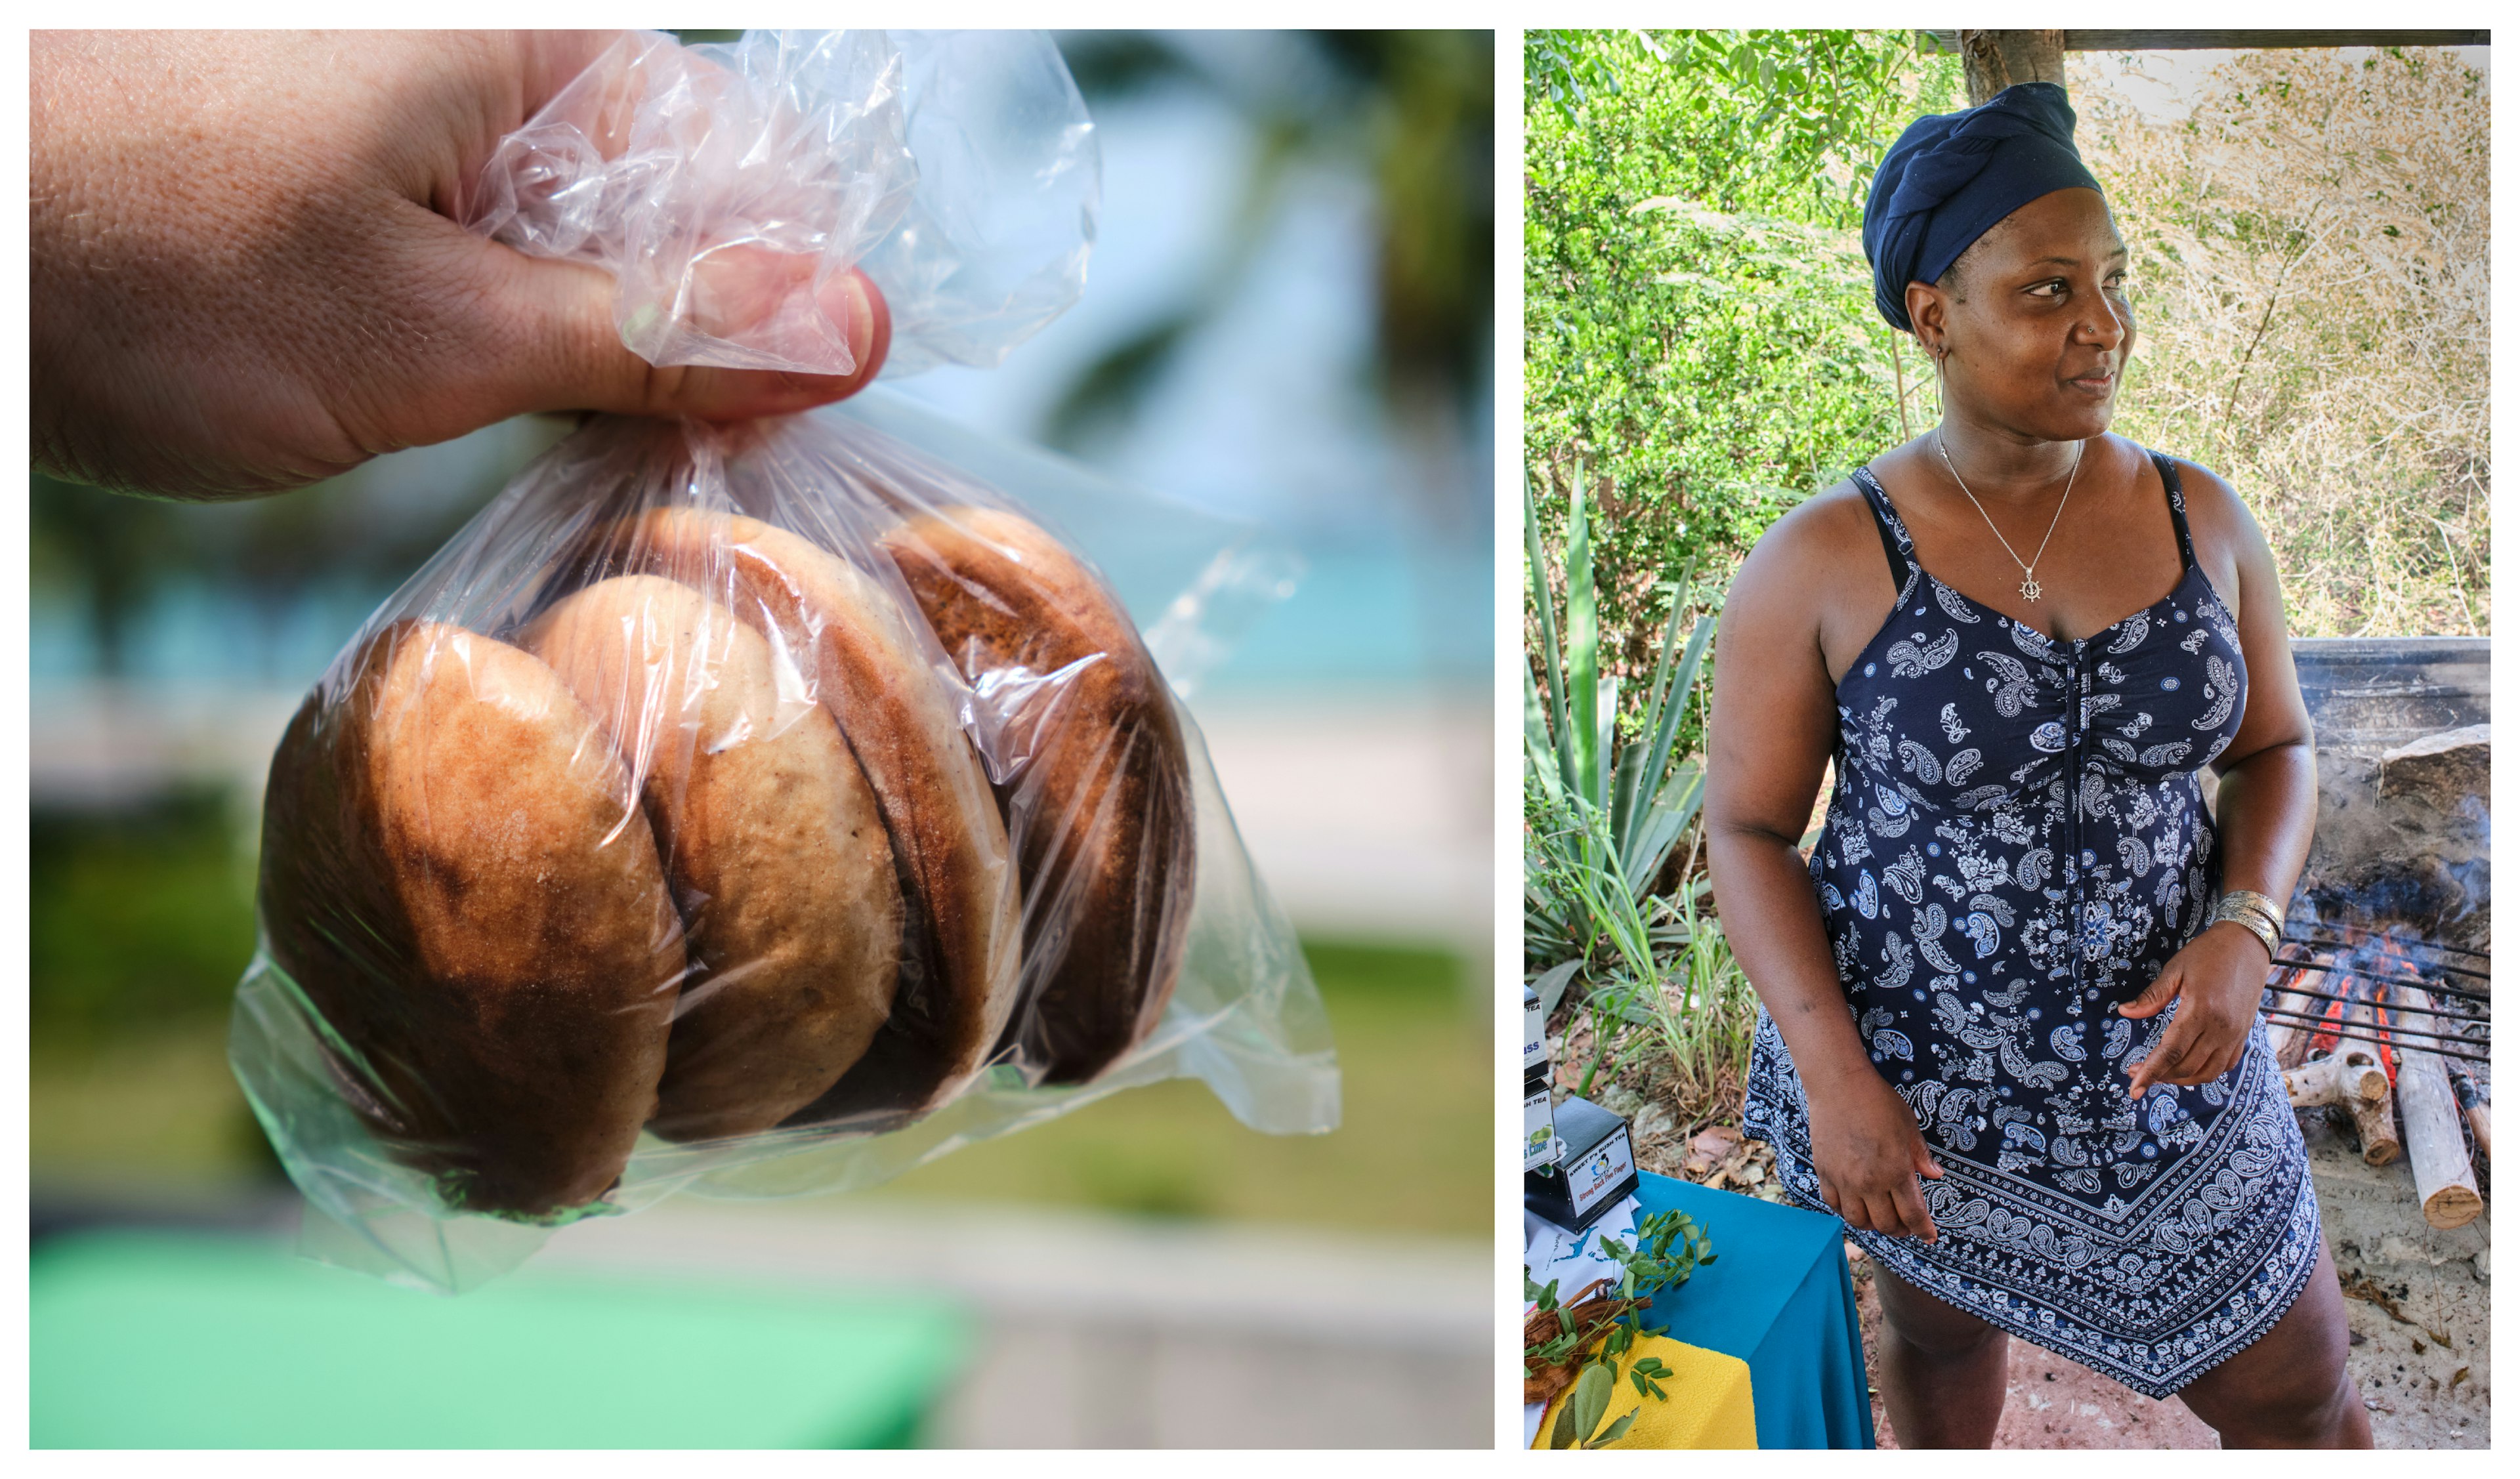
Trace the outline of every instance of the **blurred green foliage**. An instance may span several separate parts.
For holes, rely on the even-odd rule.
[[[107,814],[35,809],[29,817],[30,1022],[39,1044],[89,1045],[141,1028],[152,1032],[224,1021],[229,995],[254,948],[252,857],[239,849],[230,803],[223,791],[196,789]]]
[[[153,602],[183,586],[237,595],[267,638],[319,588],[387,591],[411,574],[496,492],[508,473],[561,435],[565,426],[558,418],[525,418],[479,434],[486,451],[457,479],[420,489],[392,486],[372,464],[283,496],[199,505],[105,492],[31,473],[29,576],[37,598],[72,605],[83,614],[97,678],[128,678],[130,641]]]
[[[1562,549],[1565,482],[1583,466],[1600,517],[1594,556],[1608,676],[1639,678],[1651,670],[1654,637],[1677,601],[1705,610],[1718,603],[1740,554],[1778,515],[1900,437],[1897,339],[1874,314],[1857,228],[1871,163],[1912,114],[1963,102],[1957,59],[1918,56],[1909,31],[1552,31],[1526,53],[1526,456],[1551,491],[1541,499],[1544,538]],[[1699,572],[1687,593],[1666,584],[1684,566]]]
[[[1198,1082],[1174,1081],[1117,1095],[1012,1137],[981,1143],[906,1174],[876,1194],[1045,1202],[1149,1216],[1234,1219],[1488,1238],[1494,1221],[1494,1051],[1489,990],[1471,988],[1462,960],[1447,952],[1377,943],[1307,940],[1304,948],[1323,994],[1342,1071],[1342,1126],[1319,1137],[1269,1137],[1243,1128]]]
[[[1461,959],[1443,951],[1380,944],[1307,941],[1305,951],[1323,991],[1344,1072],[1345,1125],[1333,1136],[1263,1137],[1237,1124],[1201,1084],[1177,1081],[1118,1095],[1017,1136],[969,1147],[901,1179],[892,1189],[922,1196],[1050,1202],[1150,1216],[1238,1218],[1484,1236],[1492,1221],[1492,1032]],[[229,997],[253,948],[251,851],[240,845],[228,797],[196,791],[117,814],[35,812],[32,827],[31,1154],[39,1184],[227,1184],[278,1174],[224,1059]]]

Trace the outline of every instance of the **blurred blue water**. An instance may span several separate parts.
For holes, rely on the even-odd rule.
[[[1459,634],[1430,630],[1425,608],[1431,602],[1459,605],[1458,592],[1486,589],[1490,569],[1483,555],[1449,554],[1411,560],[1396,551],[1330,549],[1307,553],[1308,573],[1292,597],[1262,619],[1203,686],[1206,694],[1255,695],[1300,689],[1339,690],[1466,686],[1487,681],[1483,626],[1475,662],[1464,658]],[[224,586],[191,582],[162,589],[143,610],[126,640],[125,679],[150,685],[297,689],[309,686],[391,588],[345,585],[324,589],[266,612]],[[39,690],[96,675],[95,644],[79,605],[59,597],[38,596],[31,602],[31,682]]]

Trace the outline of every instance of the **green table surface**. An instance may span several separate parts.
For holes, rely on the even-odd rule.
[[[293,1258],[284,1246],[230,1236],[119,1232],[65,1235],[38,1243],[30,1264],[30,1426],[36,1448],[615,1448],[902,1446],[914,1442],[926,1410],[966,1365],[972,1327],[961,1311],[927,1300],[826,1292],[760,1281],[523,1271],[461,1298],[426,1294]]]
[[[1844,1251],[1844,1224],[1835,1217],[1645,1173],[1637,1195],[1642,1213],[1679,1209],[1697,1221],[1712,1242],[1716,1260],[1659,1297],[1643,1316],[1646,1325],[1667,1324],[1671,1338],[1739,1357],[1749,1366],[1759,1448],[1873,1448],[1874,1438],[1857,1309]]]

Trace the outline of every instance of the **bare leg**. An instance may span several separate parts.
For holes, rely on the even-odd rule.
[[[2224,1448],[2306,1448],[2367,1449],[2373,1447],[2367,1412],[2346,1366],[2349,1333],[2337,1275],[2324,1245],[2315,1269],[2295,1304],[2269,1332],[2182,1389],[2178,1395],[2196,1414],[2219,1432]]]
[[[1882,1396],[1896,1440],[1902,1449],[1991,1448],[2006,1391],[2008,1338],[2003,1331],[1903,1281],[1875,1260],[1874,1278],[1884,1314],[1880,1367]]]

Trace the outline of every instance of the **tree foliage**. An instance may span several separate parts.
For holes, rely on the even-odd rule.
[[[1780,513],[1898,437],[1901,374],[1894,335],[1873,316],[1857,228],[1870,164],[1914,112],[1958,106],[1960,82],[1956,60],[1919,56],[1909,32],[1825,31],[1552,32],[1526,51],[1526,454],[1540,476],[1559,487],[1583,465],[1601,517],[1595,559],[1610,673],[1631,677],[1650,668],[1652,639],[1675,598],[1703,608],[1718,597],[1741,552]],[[1667,590],[1670,575],[1685,565],[1702,572],[1689,592]]]

